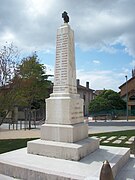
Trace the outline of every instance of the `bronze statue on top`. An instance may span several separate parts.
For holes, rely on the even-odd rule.
[[[64,23],[68,23],[69,21],[69,16],[66,14],[68,14],[65,10],[62,14],[62,18],[64,19]]]

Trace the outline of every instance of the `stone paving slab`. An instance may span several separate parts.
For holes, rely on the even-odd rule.
[[[132,142],[130,141],[126,141],[125,144],[132,144]]]
[[[91,136],[94,138],[98,138],[98,136]]]
[[[119,140],[116,140],[112,143],[115,144],[119,144],[123,141]]]
[[[106,140],[104,141],[102,142],[104,143],[109,143],[111,141]]]
[[[100,137],[100,139],[104,139],[108,137],[107,136],[104,136]]]
[[[127,136],[122,136],[117,139],[123,140],[127,138]]]
[[[118,137],[116,136],[112,136],[106,140],[110,141],[114,139]]]
[[[129,138],[128,141],[134,141],[135,136],[133,136]]]

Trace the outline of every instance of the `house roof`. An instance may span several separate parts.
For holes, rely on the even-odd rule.
[[[92,92],[96,90],[91,89],[81,85],[77,85],[78,90],[79,89],[82,89],[88,91],[92,91]]]
[[[132,81],[134,78],[135,80],[135,76],[131,78],[127,81],[127,82],[128,83]],[[120,90],[124,85],[125,87],[126,83],[126,82],[124,83],[120,86],[119,87]]]
[[[97,95],[101,94],[104,90],[95,90],[95,94]]]

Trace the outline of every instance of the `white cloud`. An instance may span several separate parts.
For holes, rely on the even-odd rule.
[[[15,39],[14,34],[9,31],[5,31],[1,37],[1,42],[5,43],[6,41],[9,42],[13,42]]]
[[[54,67],[52,65],[44,64],[44,65],[46,68],[46,74],[50,75],[54,75]]]
[[[126,76],[130,77],[131,71],[131,69],[123,67],[120,73],[118,74],[122,77],[125,77]]]
[[[129,75],[127,76],[129,77],[130,70],[125,68],[122,68],[120,73],[115,70],[104,70],[100,71],[100,70],[87,71],[83,69],[78,69],[76,73],[77,73],[77,79],[80,79],[80,84],[84,86],[86,86],[86,85],[87,80],[90,84],[90,88],[94,90],[103,89],[111,89],[115,91],[119,92],[119,86],[123,84],[125,81],[125,75]],[[54,75],[54,67],[50,65],[46,64],[43,64],[46,66],[46,74],[50,75]],[[51,77],[50,80],[53,81],[54,79],[54,77]]]
[[[93,63],[96,64],[100,64],[100,61],[98,60],[93,60]]]
[[[49,81],[50,79],[53,83],[54,79],[54,67],[52,65],[44,64],[44,65],[46,68],[46,73],[47,75],[51,75],[53,76],[49,77]]]
[[[105,47],[105,45],[101,47],[99,51],[102,52],[106,52],[111,54],[115,54],[117,51],[117,49],[109,45],[106,45]]]
[[[124,73],[122,74],[123,73],[119,73],[112,71],[89,71],[91,72],[87,71],[87,73],[85,70],[81,69],[82,70],[77,70],[77,79],[80,79],[81,83],[81,84],[85,86],[87,80],[88,81],[90,82],[90,88],[95,90],[100,89],[112,89],[116,91],[119,91],[119,86],[124,83]]]
[[[130,62],[130,67],[131,65],[133,69],[135,66],[135,60],[133,60]]]
[[[61,15],[64,10],[68,12],[70,19],[69,23],[75,32],[75,41],[78,46],[86,50],[97,48],[101,53],[104,52],[113,53],[117,52],[115,44],[121,44],[125,51],[131,56],[135,56],[135,40],[134,31],[135,13],[134,9],[135,5],[135,1],[123,0],[101,0],[103,1],[95,0],[84,0],[82,3],[82,0],[58,0],[56,4],[56,0],[39,0],[41,1],[33,0],[5,0],[1,1],[0,10],[0,30],[1,44],[8,42],[12,42],[20,48],[18,49],[23,49],[25,51],[42,51],[46,54],[50,54],[52,49],[54,50],[56,42],[56,30],[63,22]],[[77,75],[85,85],[85,81],[90,81],[91,87],[94,89],[105,88],[109,88],[116,89],[124,80],[125,74],[129,74],[129,70],[126,68],[122,70],[120,74],[113,71],[93,71],[87,72],[84,70],[81,71],[79,69]],[[53,67],[47,67],[47,71],[49,74],[53,72]],[[95,59],[92,63],[98,64],[101,62]],[[134,59],[130,64],[131,66],[135,65]]]
[[[61,13],[65,10],[69,13],[70,19],[70,23],[75,32],[75,40],[77,44],[81,47],[88,49],[93,48],[97,48],[103,51],[107,51],[111,53],[115,53],[115,49],[111,47],[111,44],[122,43],[126,47],[125,51],[129,53],[130,55],[135,56],[135,40],[134,31],[135,13],[134,9],[135,5],[135,1],[123,0],[113,0],[115,1],[105,0],[100,1],[98,0],[84,0],[83,2],[80,0],[67,0],[57,0],[57,4],[55,0],[41,0],[37,2],[37,0],[5,0],[1,1],[0,12],[0,37],[2,37],[1,44],[4,41],[12,41],[20,47],[33,48],[37,49],[42,48],[50,48],[55,47],[55,42],[56,30],[62,23]]]

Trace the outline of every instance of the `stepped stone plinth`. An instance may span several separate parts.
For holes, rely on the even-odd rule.
[[[3,154],[0,155],[0,174],[5,174],[5,175],[19,179],[36,180],[46,180],[44,179],[53,180],[70,180],[68,179],[77,180],[99,180],[100,171],[104,161],[107,159],[109,162],[112,169],[113,175],[114,179],[115,178],[120,170],[128,161],[130,154],[130,150],[126,148],[113,147],[105,146],[99,146],[101,147],[89,155],[79,161],[74,161],[56,158],[49,157],[45,156],[35,155],[27,153],[27,149],[25,148],[19,150],[13,151]],[[126,179],[126,177],[130,178],[133,174],[134,173],[130,173],[127,177],[125,171],[121,179]],[[133,167],[133,165],[131,162],[131,166]],[[48,149],[48,153],[49,151],[51,149]],[[64,151],[61,152],[64,154]],[[39,148],[40,150],[40,145]]]

